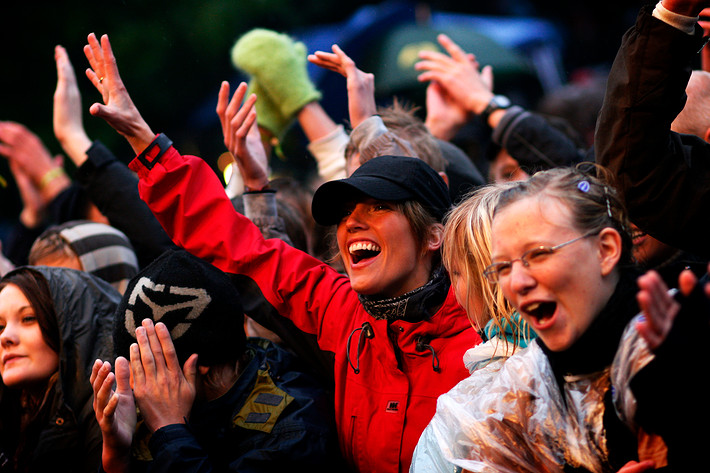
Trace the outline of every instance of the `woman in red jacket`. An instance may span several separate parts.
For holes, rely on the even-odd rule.
[[[101,37],[101,44],[92,33],[85,51],[92,67],[86,73],[104,97],[104,104],[92,104],[91,113],[104,119],[127,139],[138,155],[129,166],[140,176],[139,192],[175,243],[235,277],[250,279],[267,302],[302,331],[316,337],[321,350],[334,354],[334,386],[336,419],[342,451],[357,471],[408,472],[413,449],[435,410],[437,397],[468,375],[461,358],[465,350],[481,341],[456,300],[449,279],[440,263],[441,221],[450,204],[448,190],[441,176],[417,158],[386,156],[367,161],[349,178],[324,184],[314,195],[313,215],[320,224],[336,224],[338,247],[348,278],[323,262],[276,239],[265,239],[250,220],[236,212],[216,175],[201,158],[179,155],[166,135],[154,135],[132,103],[120,79],[107,36]],[[226,144],[235,156],[239,155],[255,120],[253,95],[240,107],[247,86],[241,84],[226,110],[222,110]],[[260,182],[256,186],[247,179],[245,184],[250,190],[269,194]],[[229,93],[223,84],[219,103]],[[242,169],[242,174],[250,175],[249,169]]]

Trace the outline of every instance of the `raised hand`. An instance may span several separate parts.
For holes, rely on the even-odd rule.
[[[257,99],[256,95],[252,94],[244,101],[247,88],[247,84],[243,82],[238,86],[231,100],[229,100],[230,88],[227,81],[221,83],[218,98],[218,104],[216,110],[221,122],[225,145],[235,159],[245,186],[249,190],[261,190],[269,184],[268,175],[268,159],[256,121],[255,103]]]
[[[673,322],[680,309],[680,304],[669,294],[668,289],[659,274],[654,271],[649,271],[636,280],[641,290],[636,294],[639,305],[645,318],[636,325],[638,331],[648,344],[650,349],[654,350],[661,345],[672,328]],[[688,271],[681,275],[683,289],[688,288],[688,276],[693,274]]]
[[[464,108],[461,104],[450,96],[436,81],[431,81],[427,87],[426,92],[426,115],[425,124],[430,133],[434,136],[445,141],[451,140],[462,127],[466,124],[470,117],[470,112]]]
[[[92,32],[88,37],[88,44],[84,46],[84,52],[90,64],[90,68],[86,70],[86,75],[102,96],[103,103],[94,103],[89,110],[92,115],[103,119],[127,140],[137,154],[141,152],[153,141],[156,136],[142,117],[132,101],[121,79],[113,52],[107,35],[103,35],[100,42]]]
[[[87,135],[83,126],[81,98],[74,69],[65,50],[62,46],[56,45],[55,50],[55,59],[57,70],[57,83],[53,99],[53,125],[55,136],[65,152],[78,168],[87,158],[86,152],[91,145],[91,141]]]
[[[492,69],[488,67],[479,71],[479,65],[474,56],[465,52],[446,35],[442,34],[437,38],[442,47],[447,51],[448,55],[437,51],[426,50],[420,51],[419,55],[422,60],[415,64],[415,69],[423,71],[417,78],[422,82],[436,81],[447,94],[463,108],[474,114],[481,114],[493,96],[492,87]]]
[[[140,327],[136,328],[137,343],[130,346],[130,360],[134,395],[138,406],[149,430],[153,432],[167,425],[185,423],[191,410],[196,395],[197,355],[193,354],[185,363],[181,370],[175,349],[167,327],[162,323],[155,324],[149,319],[145,319]]]
[[[0,122],[0,153],[17,166],[16,168],[29,178],[46,204],[71,183],[62,167],[63,161],[60,157],[52,157],[38,136],[21,124],[13,122]]]
[[[363,121],[376,113],[375,91],[374,84],[374,74],[366,73],[357,68],[353,60],[343,52],[339,45],[332,45],[332,53],[318,51],[308,56],[308,60],[312,63],[345,76],[348,95],[349,115],[352,128],[356,127]]]
[[[116,374],[112,373],[110,363],[96,360],[92,368],[90,379],[94,393],[93,406],[97,421],[102,432],[103,443],[102,452],[102,462],[104,470],[108,473],[129,471],[130,461],[130,449],[137,422],[137,413],[134,399],[130,384],[130,372],[128,362],[125,358],[120,357],[116,359]],[[112,389],[115,381],[116,389]]]

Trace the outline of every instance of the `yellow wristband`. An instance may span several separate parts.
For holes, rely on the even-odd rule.
[[[43,189],[51,182],[57,178],[66,174],[62,167],[56,167],[46,172],[42,177],[39,184],[39,189]]]

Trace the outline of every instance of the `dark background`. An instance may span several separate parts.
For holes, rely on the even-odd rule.
[[[100,98],[83,73],[88,64],[82,50],[88,33],[109,34],[124,82],[138,108],[155,132],[167,132],[183,154],[197,154],[213,164],[223,149],[221,132],[214,108],[220,80],[230,80],[235,86],[240,77],[229,60],[230,49],[240,35],[255,27],[263,27],[291,33],[298,37],[319,26],[334,25],[336,31],[363,8],[379,6],[381,2],[305,0],[191,0],[187,1],[135,0],[83,2],[75,1],[8,3],[2,7],[2,28],[0,32],[0,120],[19,121],[38,134],[53,155],[62,152],[52,132],[52,95],[57,81],[52,49],[59,43],[66,48],[76,70],[85,107],[84,123],[90,138],[103,140],[126,163],[134,156],[125,141],[103,122],[88,115],[88,106]],[[590,1],[489,0],[479,1],[394,2],[400,7],[414,12],[427,9],[481,15],[542,18],[548,21],[559,31],[563,82],[569,81],[588,70],[603,70],[611,63],[623,33],[632,24],[643,1],[622,0],[613,2]],[[0,158],[0,173],[8,182],[8,186],[0,189],[0,238],[19,213],[20,203],[4,158]],[[312,170],[315,166],[296,133],[281,165],[297,172]],[[323,104],[329,110],[342,110],[343,97],[324,93]],[[341,80],[333,74],[322,80],[335,81]],[[533,93],[526,105],[532,105],[537,97]],[[333,116],[339,122],[345,117]],[[66,170],[73,172],[69,162]]]

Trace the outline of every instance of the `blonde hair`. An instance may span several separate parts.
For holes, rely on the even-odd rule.
[[[520,339],[521,327],[512,318],[513,308],[504,297],[499,285],[489,283],[483,274],[484,269],[491,264],[491,225],[493,213],[502,192],[511,187],[513,183],[488,184],[476,189],[468,194],[465,199],[448,213],[445,219],[442,249],[442,260],[445,267],[450,274],[457,272],[456,277],[461,277],[466,283],[467,292],[465,301],[459,301],[466,311],[473,326],[482,330],[490,319],[503,332],[506,325],[513,329],[516,340]],[[472,300],[480,300],[483,311],[476,311],[469,305]]]

